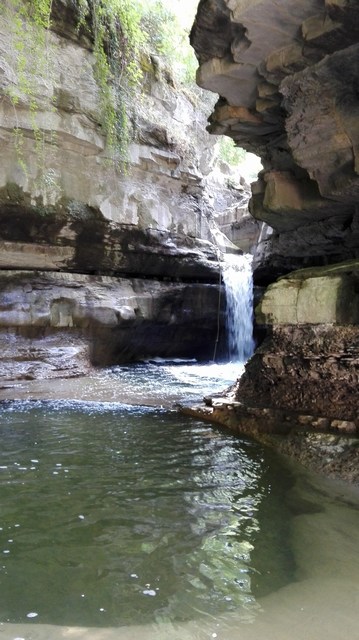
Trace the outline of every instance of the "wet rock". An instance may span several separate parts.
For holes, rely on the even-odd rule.
[[[284,325],[274,325],[271,333],[257,350],[253,357],[246,366],[246,370],[238,385],[237,398],[254,406],[269,407],[331,418],[351,421],[356,420],[359,413],[359,398],[355,390],[358,384],[359,330],[358,325]]]
[[[116,275],[132,275],[176,279],[202,280],[207,282],[218,281],[218,255],[215,247],[208,241],[182,234],[175,234],[168,230],[141,229],[134,225],[113,223],[105,219],[101,213],[84,207],[81,217],[72,214],[75,203],[69,203],[58,210],[50,209],[45,215],[36,208],[9,206],[4,210],[0,209],[1,228],[0,233],[0,267],[6,269],[55,270]]]
[[[231,401],[228,397],[224,397],[212,406],[205,406],[201,405],[190,407],[183,406],[179,409],[185,414],[204,420],[228,429],[237,435],[250,437],[295,459],[308,468],[318,473],[359,485],[359,420],[351,421],[334,420],[330,422],[327,418],[316,415],[303,414],[299,412],[272,408],[264,408],[249,405],[244,402]]]
[[[353,428],[349,424],[359,414],[359,400],[355,390],[358,384],[359,330],[358,265],[357,260],[327,267],[311,268],[291,273],[268,288],[256,309],[257,322],[271,328],[269,334],[246,367],[246,371],[238,386],[237,395],[238,399],[265,406],[298,411],[348,421],[348,432]]]

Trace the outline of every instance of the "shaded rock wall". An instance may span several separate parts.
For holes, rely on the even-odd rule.
[[[54,354],[65,347],[63,338],[83,346],[76,365],[76,348],[67,374],[83,371],[89,365],[123,361],[150,355],[211,357],[218,322],[224,321],[222,311],[218,319],[219,271],[217,247],[213,244],[214,215],[226,211],[246,189],[239,184],[234,188],[219,180],[214,164],[214,141],[205,131],[203,111],[176,86],[158,59],[148,57],[144,62],[143,93],[129,108],[128,114],[134,133],[124,170],[115,166],[104,133],[101,92],[97,84],[91,37],[77,28],[76,5],[69,0],[54,0],[52,12],[52,28],[41,40],[26,22],[19,26],[11,0],[4,2],[0,12],[0,277],[1,340],[6,347],[6,377],[11,376],[11,359],[16,376],[41,374],[41,366],[31,370],[31,353],[46,360],[46,342]],[[15,364],[29,359],[28,369]],[[54,376],[56,357],[50,358]],[[25,47],[26,62],[20,56]]]
[[[326,264],[357,257],[359,244],[357,200],[358,180],[357,150],[359,137],[357,111],[358,55],[358,4],[350,0],[306,0],[299,3],[294,0],[263,0],[250,2],[242,0],[201,0],[191,38],[200,62],[197,80],[200,86],[218,92],[221,96],[211,117],[209,129],[212,133],[229,135],[239,145],[261,156],[264,170],[252,188],[251,214],[258,220],[266,222],[275,231],[263,239],[258,251],[256,275],[258,281],[267,281],[269,271],[273,277],[304,266]]]
[[[359,261],[351,261],[328,267],[306,269],[289,274],[268,288],[256,310],[257,322],[272,327],[268,336],[247,366],[245,375],[238,385],[237,397],[251,404],[255,403],[279,409],[287,409],[337,419],[351,421],[356,420],[359,413],[359,396],[357,392],[359,381]]]
[[[261,156],[264,169],[252,186],[251,215],[263,224],[255,258],[255,280],[258,285],[270,285],[257,309],[256,322],[268,336],[248,364],[236,392],[236,399],[250,407],[272,408],[283,416],[306,413],[318,417],[323,428],[337,419],[351,430],[358,414],[358,342],[359,334],[358,259],[359,255],[358,168],[359,121],[358,116],[358,81],[359,4],[352,0],[201,0],[191,36],[200,64],[197,77],[199,85],[220,94],[208,127],[212,133],[228,135],[239,145]],[[283,273],[287,276],[275,282]]]
[[[357,421],[359,406],[357,390],[359,379],[359,326],[344,326],[340,325],[332,327],[323,324],[295,327],[291,325],[274,326],[271,333],[262,344],[246,367],[246,371],[238,386],[236,397],[250,406],[269,407],[279,410],[295,412],[325,418],[348,421]],[[323,423],[322,428],[329,426]],[[348,425],[349,431],[353,425]]]
[[[207,357],[209,348],[213,350],[216,338],[218,291],[217,285],[186,284],[139,278],[119,278],[62,273],[2,270],[0,274],[0,341],[2,357],[2,379],[47,377],[59,377],[84,373],[92,365],[108,365],[149,356],[196,358]]]

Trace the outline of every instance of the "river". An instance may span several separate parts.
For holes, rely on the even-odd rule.
[[[10,391],[16,399],[0,404],[1,451],[0,472],[0,551],[3,557],[0,566],[0,638],[7,640],[32,640],[68,638],[142,640],[201,640],[208,637],[223,640],[334,640],[359,637],[359,560],[357,550],[359,515],[357,490],[319,478],[261,445],[178,414],[174,405],[178,402],[194,402],[204,394],[225,388],[241,369],[235,366],[151,362],[109,369],[83,380],[20,383]]]

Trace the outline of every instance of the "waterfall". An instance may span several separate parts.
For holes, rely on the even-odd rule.
[[[252,354],[254,349],[253,332],[253,288],[252,269],[251,265],[252,261],[252,256],[248,254],[241,255],[225,254],[224,258],[223,279],[225,287],[227,308],[226,313],[229,356],[229,360],[244,363]]]

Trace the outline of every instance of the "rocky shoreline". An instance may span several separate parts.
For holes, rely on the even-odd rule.
[[[183,405],[180,409],[182,413],[211,423],[227,429],[237,435],[251,438],[274,449],[278,452],[294,459],[310,470],[326,476],[359,486],[359,419],[349,421],[337,419],[329,420],[324,416],[302,414],[298,412],[289,412],[277,409],[249,406],[234,399],[234,393],[221,397],[206,398],[204,404],[188,407]]]

